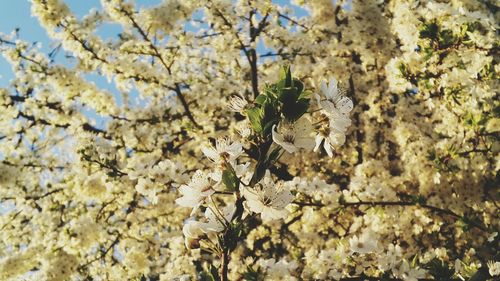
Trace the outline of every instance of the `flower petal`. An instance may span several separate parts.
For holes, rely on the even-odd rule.
[[[324,137],[321,134],[317,134],[315,138],[315,146],[313,150],[315,152],[317,152],[318,151],[322,141],[323,141]]]
[[[353,103],[351,99],[347,97],[343,97],[336,103],[337,107],[342,114],[348,114],[353,108]]]
[[[327,153],[329,157],[333,157],[333,153],[332,148],[330,141],[325,140],[324,146],[325,150]]]
[[[294,129],[296,136],[303,136],[308,135],[311,133],[312,129],[312,124],[310,120],[307,118],[303,117],[296,121],[296,122],[294,125]]]
[[[296,147],[303,148],[307,150],[311,150],[314,148],[315,144],[315,142],[313,138],[309,137],[301,137],[295,139],[294,144]]]
[[[247,199],[246,204],[249,210],[255,213],[262,213],[265,206],[264,206],[260,200],[248,200]]]
[[[219,157],[219,155],[217,151],[212,147],[208,147],[204,146],[206,147],[202,147],[202,151],[205,156],[215,162],[216,161],[218,161]]]

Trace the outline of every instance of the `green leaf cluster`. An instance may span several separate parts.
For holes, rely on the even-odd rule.
[[[310,92],[304,90],[304,84],[299,80],[292,77],[290,67],[286,66],[280,72],[280,78],[279,82],[271,85],[267,85],[263,93],[256,97],[254,103],[246,112],[252,127],[256,133],[262,137],[266,137],[270,135],[272,126],[277,124],[282,117],[292,122],[297,120],[306,112],[309,107],[310,101]]]
[[[266,93],[275,97],[279,101],[282,115],[288,120],[294,121],[300,118],[307,110],[309,107],[310,97],[310,92],[304,90],[304,84],[299,80],[293,77],[292,78],[290,67],[286,66],[280,71],[280,81],[277,83],[266,88]]]
[[[246,110],[246,113],[249,119],[251,125],[254,131],[258,134],[263,137],[267,136],[271,133],[271,129],[273,125],[277,124],[279,122],[277,109],[274,101],[260,94],[256,99],[253,106]]]
[[[436,278],[436,280],[440,280],[444,281],[453,280],[454,273],[454,269],[448,266],[447,264],[440,260],[436,258],[435,258],[429,262],[425,267],[429,272],[432,276]]]

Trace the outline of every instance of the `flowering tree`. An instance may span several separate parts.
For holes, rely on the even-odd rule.
[[[9,87],[0,90],[0,201],[3,210],[0,214],[0,280],[486,280],[500,275],[498,226],[500,104],[498,96],[498,2],[489,0],[435,1],[295,1],[283,6],[269,1],[165,0],[156,6],[143,8],[124,0],[102,0],[102,8],[78,19],[62,0],[32,0],[32,13],[59,47],[48,54],[10,34],[0,35],[1,51],[16,74]],[[118,38],[104,39],[95,34],[100,26],[112,23],[122,26]],[[105,77],[117,90],[105,90],[91,81],[93,76]],[[53,59],[60,48],[72,59],[61,65]],[[296,16],[297,9],[305,9],[308,15]]]

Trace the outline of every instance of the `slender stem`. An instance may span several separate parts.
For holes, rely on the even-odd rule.
[[[195,121],[194,117],[191,112],[189,108],[189,106],[185,98],[180,89],[179,84],[176,83],[174,88],[177,96],[181,102],[182,105],[188,118],[197,128],[201,128],[201,126]]]
[[[255,98],[259,95],[258,84],[258,79],[257,60],[256,52],[254,49],[250,49],[249,52],[249,57],[252,59],[249,59],[249,61],[251,69],[251,74],[252,90],[254,94],[254,98]]]
[[[225,228],[230,224],[227,220],[223,214],[217,206],[211,195],[210,194],[209,198],[213,206],[213,208],[210,207],[210,205],[207,206],[212,212],[216,218],[217,220],[218,218],[219,222],[223,224]]]
[[[219,275],[220,281],[227,281],[228,279],[227,275],[228,273],[228,269],[229,255],[228,250],[224,249],[223,250],[220,257],[221,263],[219,270]]]

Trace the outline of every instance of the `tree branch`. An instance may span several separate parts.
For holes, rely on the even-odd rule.
[[[173,75],[170,67],[165,61],[163,57],[154,43],[150,39],[144,30],[140,26],[136,21],[133,16],[125,10],[120,10],[129,18],[133,25],[138,31],[142,37],[144,41],[148,43],[151,49],[154,53],[154,57],[158,58],[158,59],[165,68],[170,75]],[[195,120],[189,108],[189,106],[180,88],[178,83],[175,83],[174,91],[175,91],[181,103],[188,118],[196,127],[200,128],[200,126]]]
[[[417,202],[393,201],[360,201],[358,202],[340,202],[339,204],[344,207],[365,206],[419,206],[439,214],[446,215],[450,216],[456,219],[464,219],[464,217],[457,214],[450,210],[437,207],[425,204],[421,204]],[[295,201],[292,203],[301,206],[309,206],[324,207],[328,205],[322,203],[308,202],[301,202]],[[486,227],[482,223],[478,223],[471,221],[467,221],[470,225],[483,231],[487,231]]]

